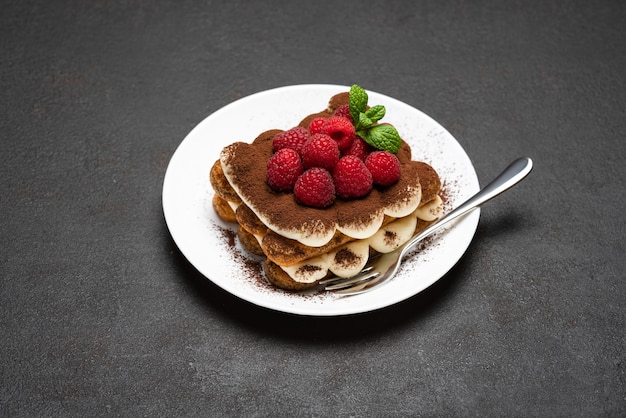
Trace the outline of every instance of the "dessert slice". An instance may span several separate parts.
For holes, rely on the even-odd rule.
[[[327,110],[305,117],[298,126],[286,131],[272,130],[261,133],[252,143],[236,142],[224,148],[212,168],[210,179],[215,192],[213,206],[222,220],[239,223],[238,236],[243,246],[252,253],[266,257],[263,271],[270,282],[283,289],[300,290],[314,287],[318,281],[329,275],[348,277],[359,272],[373,253],[393,251],[441,215],[442,201],[439,195],[441,183],[436,171],[426,163],[411,160],[411,148],[399,136],[392,126],[377,123],[385,112],[382,106],[367,107],[367,96],[364,90],[354,85],[350,92],[331,97]]]

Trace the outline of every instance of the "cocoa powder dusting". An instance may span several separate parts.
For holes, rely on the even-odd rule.
[[[248,256],[237,247],[237,233],[229,229],[216,225],[214,225],[215,229],[217,230],[228,247],[230,253],[233,257],[233,262],[243,267],[244,278],[269,288],[270,286],[265,279],[262,265],[262,261],[254,259]]]
[[[221,230],[222,236],[226,238],[227,239],[227,243],[230,248],[234,248],[235,246],[235,242],[236,234],[234,231],[222,228]]]
[[[386,230],[384,234],[384,238],[385,244],[391,247],[391,246],[395,246],[398,239],[397,235],[395,232]]]
[[[318,266],[312,265],[305,265],[301,267],[298,270],[299,273],[313,273],[318,271],[322,269]]]
[[[446,213],[452,210],[452,202],[454,195],[454,190],[458,190],[460,186],[457,184],[452,186],[449,181],[444,181],[442,185],[440,190],[439,195],[442,200],[444,209],[443,212]]]
[[[356,255],[348,248],[344,248],[336,253],[335,258],[335,262],[339,265],[345,268],[354,265],[362,259]]]

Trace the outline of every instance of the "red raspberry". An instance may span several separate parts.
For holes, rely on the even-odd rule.
[[[336,192],[339,197],[346,199],[363,197],[371,191],[373,186],[372,181],[372,176],[362,160],[355,156],[349,155],[341,158],[333,171],[333,179],[335,183]]]
[[[334,202],[335,196],[335,188],[331,174],[326,169],[315,167],[304,172],[296,181],[294,189],[294,195],[298,203],[309,206],[319,208],[324,208],[329,206]]]
[[[352,117],[349,110],[349,104],[345,104],[340,106],[334,111],[333,115],[343,117],[347,119],[351,122],[353,122]]]
[[[344,150],[350,146],[355,136],[356,136],[355,129],[351,121],[343,117],[337,116],[332,116],[326,120],[326,122],[322,128],[324,133],[328,135],[332,138],[337,141],[340,150]]]
[[[271,188],[277,191],[283,191],[288,192],[292,191],[297,179],[304,171],[299,154],[295,150],[288,148],[284,148],[272,155],[266,163],[266,181]]]
[[[336,141],[327,135],[321,134],[314,134],[304,144],[301,155],[304,168],[307,169],[314,167],[321,167],[331,171],[339,160],[340,156],[340,152]]]
[[[373,182],[378,185],[385,186],[389,186],[399,181],[401,168],[400,167],[400,163],[397,156],[387,151],[374,151],[368,155],[364,163],[372,174]]]
[[[320,117],[319,117],[312,119],[309,125],[308,129],[311,135],[322,133],[324,133],[323,128],[326,122],[326,118]]]
[[[353,155],[359,158],[364,161],[370,152],[372,147],[365,142],[361,137],[355,136],[350,147],[349,147],[343,151],[343,155]]]
[[[305,128],[300,127],[296,127],[282,132],[274,136],[272,144],[274,153],[283,148],[290,148],[295,150],[299,153],[301,152],[303,144],[307,141],[310,136],[308,130]]]

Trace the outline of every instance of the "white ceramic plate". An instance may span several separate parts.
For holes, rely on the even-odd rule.
[[[307,115],[325,109],[331,96],[350,89],[346,86],[328,85],[295,85],[264,91],[238,100],[213,113],[197,125],[182,142],[172,157],[165,176],[163,188],[163,207],[165,219],[174,240],[182,253],[199,272],[228,292],[254,304],[275,310],[295,314],[317,316],[335,316],[367,312],[395,304],[420,292],[438,280],[455,265],[467,249],[475,233],[479,218],[479,208],[429,239],[428,246],[406,260],[397,276],[390,282],[368,293],[346,298],[339,298],[327,293],[311,295],[293,294],[272,288],[261,279],[258,270],[258,259],[248,256],[233,238],[236,230],[233,225],[222,222],[213,211],[211,201],[214,193],[209,181],[210,170],[224,146],[236,141],[250,142],[260,133],[269,129],[287,129],[296,125]],[[402,102],[378,93],[368,91],[370,105],[380,104],[385,106],[387,111],[383,121],[393,124],[405,141],[412,145],[413,159],[429,162],[441,176],[447,198],[446,209],[453,208],[479,190],[479,185],[475,171],[468,156],[451,134],[435,121],[420,111]]]

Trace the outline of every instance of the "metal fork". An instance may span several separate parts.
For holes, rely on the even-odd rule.
[[[464,215],[512,187],[528,175],[532,169],[532,160],[524,157],[516,160],[512,163],[490,183],[455,209],[450,212],[411,239],[405,244],[392,252],[375,256],[371,258],[363,270],[355,276],[348,278],[331,278],[323,280],[319,283],[325,290],[332,291],[343,296],[355,295],[370,291],[378,285],[388,281],[395,276],[399,269],[403,258],[413,249],[415,245],[438,229],[452,221]]]

